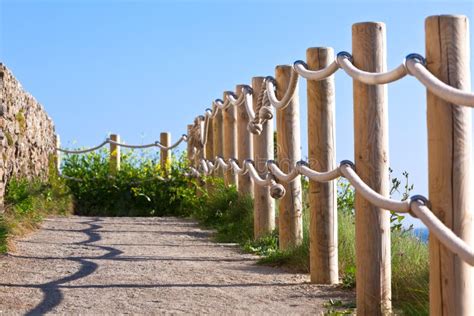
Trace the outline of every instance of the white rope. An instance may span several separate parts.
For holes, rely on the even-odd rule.
[[[265,178],[260,177],[259,173],[258,172],[253,164],[250,160],[247,160],[245,164],[250,176],[251,176],[255,183],[260,186],[268,186],[272,184],[270,178],[266,176]]]
[[[357,174],[353,168],[350,163],[341,163],[340,167],[340,171],[343,176],[348,180],[355,189],[357,193],[361,195],[375,206],[384,209],[398,212],[403,213],[407,213],[410,209],[410,203],[408,200],[404,201],[399,201],[388,198],[378,193],[368,186]]]
[[[294,70],[300,75],[304,78],[310,80],[316,80],[316,81],[325,79],[334,74],[339,68],[339,66],[336,60],[334,61],[328,66],[322,69],[314,71],[308,69],[308,67],[303,61],[297,60],[293,65]]]
[[[229,166],[222,157],[216,157],[215,166],[216,164],[216,169],[219,168],[220,168],[224,171],[226,171],[230,168],[230,164]]]
[[[463,240],[456,235],[453,231],[445,226],[432,212],[426,205],[417,200],[412,200],[411,207],[412,214],[417,217],[429,228],[429,232],[436,236],[439,241],[451,251],[456,254],[469,265],[474,266],[474,249]]]
[[[395,81],[399,80],[407,75],[407,70],[404,62],[393,70],[386,72],[374,73],[361,70],[354,66],[352,62],[352,57],[349,53],[345,52],[340,52],[337,56],[337,62],[342,69],[352,78],[366,84],[372,84],[370,85],[381,84],[386,84]]]
[[[174,148],[178,146],[182,142],[187,140],[187,135],[182,135],[173,145],[167,146],[162,145],[160,141],[156,141],[153,143],[141,145],[133,145],[122,143],[117,142],[110,139],[108,139],[108,143],[117,145],[118,146],[126,148],[137,149],[141,149],[153,147],[159,147],[160,149],[169,150]]]
[[[159,141],[153,143],[141,145],[133,145],[122,143],[117,142],[112,140],[108,138],[100,144],[96,146],[87,149],[79,150],[71,150],[60,148],[56,148],[57,151],[68,154],[80,154],[94,151],[99,149],[109,143],[122,147],[134,149],[141,149],[153,147],[158,147],[165,150],[169,150],[174,148],[178,146],[182,142],[187,140],[187,135],[182,135],[179,140],[170,146],[166,146],[162,145]]]
[[[245,89],[242,94],[244,95],[244,105],[247,113],[249,117],[249,123],[254,120],[255,120],[255,113],[253,109],[253,101],[252,97],[253,93],[251,90]]]
[[[239,106],[243,103],[245,98],[245,95],[242,90],[242,92],[237,99],[236,96],[232,91],[226,91],[225,94],[227,98],[231,105],[235,106]]]
[[[234,171],[235,173],[239,175],[243,175],[247,174],[246,166],[245,162],[242,167],[241,169],[239,165],[238,166],[238,161],[235,159],[229,159],[229,163],[231,167]]]
[[[341,173],[339,167],[330,171],[324,172],[320,172],[313,170],[301,162],[296,164],[296,168],[300,174],[301,174],[309,178],[310,180],[318,182],[328,182],[336,179],[340,177]]]
[[[412,75],[416,78],[432,93],[444,100],[456,105],[460,105],[474,107],[474,94],[470,92],[461,90],[448,85],[440,80],[435,76],[424,66],[423,61],[415,55],[413,58],[406,58],[406,64],[409,74]]]
[[[275,83],[275,79],[270,76],[265,79],[266,89],[267,95],[270,102],[275,108],[280,109],[284,109],[289,103],[293,97],[295,93],[297,87],[298,79],[298,74],[292,67],[291,74],[288,86],[286,91],[284,95],[281,100],[278,100],[275,93],[276,88]]]
[[[213,101],[213,105],[217,107],[218,109],[223,110],[228,108],[231,104],[228,98],[226,97],[224,101],[220,99],[215,99],[217,100]]]
[[[102,147],[109,143],[110,139],[107,138],[107,139],[100,144],[94,147],[88,148],[90,149],[76,150],[69,150],[61,148],[56,148],[57,151],[68,154],[80,154],[94,151],[101,148]]]
[[[270,160],[266,163],[267,167],[273,175],[280,180],[284,182],[291,182],[298,178],[299,176],[299,172],[293,165],[291,171],[287,174],[282,171],[277,165],[275,161],[271,160]]]

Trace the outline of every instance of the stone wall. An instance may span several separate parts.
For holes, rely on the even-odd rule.
[[[53,122],[44,109],[30,94],[23,90],[22,86],[15,78],[10,70],[0,63],[0,161],[0,213],[3,210],[5,187],[9,180],[14,177],[26,177],[28,178],[39,177],[46,180],[48,173],[49,160],[55,151],[56,135]]]

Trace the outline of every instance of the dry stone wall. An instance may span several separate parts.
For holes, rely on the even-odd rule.
[[[9,180],[15,177],[38,178],[46,179],[48,174],[49,161],[55,152],[56,136],[54,124],[42,106],[30,94],[23,90],[22,86],[7,67],[0,63],[0,159],[0,212],[3,211],[5,187]]]

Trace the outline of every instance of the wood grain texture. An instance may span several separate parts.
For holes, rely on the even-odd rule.
[[[110,143],[109,164],[109,171],[111,175],[115,175],[120,169],[120,163],[121,159],[120,155],[121,149],[120,151],[120,146]],[[116,142],[120,142],[120,136],[116,134],[111,134],[110,137],[111,140]]]
[[[211,118],[209,118],[207,134],[207,137],[205,147],[205,158],[212,161],[215,159],[214,152],[214,147],[213,149],[214,144],[213,135],[213,119]]]
[[[217,112],[215,116],[212,121],[213,137],[213,156],[212,160],[214,160],[214,158],[218,156],[220,157],[224,157],[223,144],[224,139],[223,126],[223,115],[222,110],[217,110]],[[213,174],[222,178],[223,176],[223,172],[221,168],[219,168],[217,172]]]
[[[238,147],[237,154],[239,165],[243,166],[245,159],[253,159],[253,139],[252,135],[247,128],[249,120],[249,117],[244,104],[237,107],[237,139]],[[242,195],[253,197],[254,193],[253,188],[253,182],[249,174],[238,175],[238,192]],[[236,85],[236,96],[239,97],[242,93],[242,89],[245,85]]]
[[[339,282],[338,273],[337,205],[336,186],[336,181],[322,183],[309,181],[310,230],[310,266],[311,282],[321,284],[335,284]],[[310,167],[315,170],[322,171],[333,170],[336,166],[335,133],[335,88],[334,76],[318,81],[307,80],[308,117],[308,155]],[[309,48],[306,53],[308,67],[312,70],[318,70],[326,67],[334,61],[334,52],[332,48]]]
[[[236,159],[238,150],[237,143],[237,110],[235,106],[231,105],[223,111],[224,142],[223,145],[224,153],[224,157],[226,161],[230,158]],[[235,185],[238,189],[238,180],[237,175],[230,167],[225,173],[224,177],[226,185]],[[226,98],[226,93],[224,93],[224,101]]]
[[[160,165],[163,170],[167,173],[168,173],[171,165],[171,150],[161,149],[160,150]],[[160,132],[160,143],[164,146],[170,146],[171,142],[171,134],[166,132],[162,132],[161,134]]]
[[[473,225],[471,176],[471,148],[472,144],[471,125],[471,110],[467,107],[452,105],[427,91],[428,160],[429,170],[429,196],[434,214],[449,228],[472,246],[473,242]],[[442,16],[430,16],[425,20],[426,42],[426,54],[427,68],[442,81],[459,89],[470,90],[469,53],[469,30],[468,21],[465,16]],[[429,245],[430,251],[430,315],[474,315],[474,268],[463,262],[440,243],[434,236],[430,235]]]
[[[193,149],[189,140],[190,136],[191,138],[192,132],[193,124],[188,124],[187,127],[187,133],[188,137],[187,146],[187,159],[190,166],[194,166],[194,160],[193,162],[192,155]]]
[[[275,204],[274,200],[270,195],[270,188],[256,185],[254,187],[254,238],[257,239],[272,232],[275,228]],[[265,122],[262,126],[263,128],[260,135],[253,135],[253,148],[255,167],[262,177],[265,173],[265,165],[267,160],[274,159],[273,120]],[[252,77],[253,99],[253,107],[255,111],[259,93],[263,85],[264,77]]]
[[[390,213],[373,205],[356,192],[355,202],[356,254],[356,281],[357,315],[379,315],[386,314],[391,308],[391,256],[390,233]],[[377,192],[385,196],[389,196],[388,125],[388,114],[387,89],[386,85],[366,85],[354,79],[353,84],[354,110],[354,149],[356,170],[361,179]],[[383,23],[368,22],[354,24],[352,28],[352,48],[354,65],[360,69],[371,72],[381,72],[386,71],[386,29]]]
[[[297,161],[301,159],[299,103],[298,86],[293,97],[286,108],[281,110],[276,110],[277,124],[277,158],[280,168],[287,173],[292,169]],[[301,244],[303,236],[302,225],[302,194],[300,177],[289,183],[282,183],[286,190],[285,196],[280,200],[279,207],[279,237],[280,249],[286,249]],[[285,93],[289,84],[292,67],[287,65],[278,65],[275,70],[275,76],[277,88],[276,93],[278,98],[281,99]]]

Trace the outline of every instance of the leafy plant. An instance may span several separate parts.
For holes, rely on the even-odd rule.
[[[185,176],[186,165],[184,156],[174,158],[169,170],[162,170],[159,163],[159,156],[148,152],[136,154],[130,150],[121,155],[121,169],[112,177],[109,172],[108,152],[104,150],[82,155],[72,155],[63,160],[63,174],[69,178],[67,182],[75,199],[75,211],[79,215],[127,216],[153,216],[176,215],[189,216],[199,203],[199,198],[196,194],[197,186],[196,181]]]
[[[0,217],[0,253],[5,253],[8,249],[8,242],[10,237],[23,234],[31,230],[35,229],[45,216],[50,215],[64,215],[70,213],[72,209],[72,201],[68,188],[62,179],[58,177],[51,160],[48,180],[36,179],[16,178],[10,179],[7,184],[5,198],[5,212]]]

